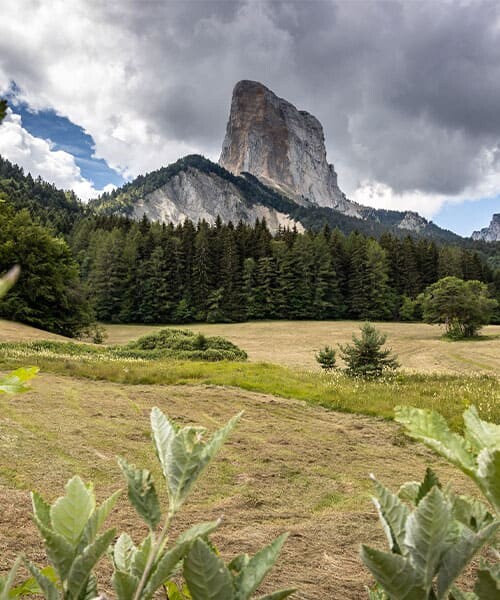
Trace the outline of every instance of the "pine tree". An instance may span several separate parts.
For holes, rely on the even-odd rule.
[[[373,326],[369,323],[365,323],[361,328],[361,337],[352,336],[353,344],[340,345],[341,356],[346,364],[346,374],[351,376],[374,377],[380,376],[386,369],[393,370],[399,367],[396,357],[392,355],[391,349],[381,349],[386,342],[387,336],[381,333]]]

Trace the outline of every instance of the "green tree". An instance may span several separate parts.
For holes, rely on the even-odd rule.
[[[383,349],[382,346],[386,343],[387,336],[378,331],[374,326],[369,323],[365,323],[361,328],[361,337],[352,336],[353,344],[339,345],[341,351],[341,355],[347,366],[346,373],[351,376],[376,377],[380,376],[385,369],[395,369],[399,367],[396,357],[392,355],[391,349]]]
[[[477,335],[482,326],[489,323],[492,314],[498,302],[490,297],[486,284],[476,280],[464,281],[456,277],[450,276],[442,279],[426,288],[422,298],[423,320],[428,323],[444,324],[446,329],[446,335],[454,339],[467,338]]]
[[[323,370],[330,371],[335,367],[336,363],[336,354],[335,350],[329,346],[325,346],[319,350],[318,354],[315,355],[316,360]]]
[[[3,206],[0,215],[0,274],[17,264],[21,269],[21,275],[17,284],[10,294],[0,301],[0,315],[6,318],[22,322],[67,336],[73,337],[92,322],[92,312],[79,278],[79,269],[66,242],[61,238],[52,236],[48,229],[33,222],[27,210],[15,211],[10,205]]]

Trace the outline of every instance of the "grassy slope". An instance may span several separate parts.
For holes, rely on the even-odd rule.
[[[32,392],[16,397],[0,396],[1,429],[0,478],[0,571],[10,565],[16,553],[23,550],[40,564],[45,561],[30,518],[28,489],[37,488],[51,500],[61,493],[64,480],[76,473],[95,482],[99,499],[123,485],[115,457],[122,454],[132,462],[152,468],[157,473],[150,444],[148,414],[155,404],[180,423],[195,422],[213,429],[243,408],[245,417],[198,486],[178,526],[224,515],[224,523],[215,539],[226,558],[242,551],[252,552],[284,530],[292,532],[282,558],[267,581],[266,591],[280,585],[296,585],[300,590],[297,599],[366,598],[362,586],[370,581],[357,558],[360,540],[382,545],[384,540],[369,499],[370,485],[367,476],[371,470],[395,489],[403,480],[421,478],[426,464],[433,463],[445,480],[460,486],[462,478],[423,448],[402,438],[396,425],[373,418],[336,413],[302,403],[234,389],[199,386],[132,386],[44,374],[34,381]],[[144,530],[123,497],[112,522],[138,539]],[[110,574],[105,562],[100,569],[105,581]]]

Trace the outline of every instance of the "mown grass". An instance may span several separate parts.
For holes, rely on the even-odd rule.
[[[337,371],[326,373],[315,370],[299,370],[268,363],[255,363],[222,361],[214,363],[172,360],[119,359],[103,360],[100,354],[96,360],[92,355],[51,355],[47,351],[40,353],[30,351],[28,346],[22,353],[13,345],[3,344],[0,349],[0,365],[3,370],[29,364],[37,365],[43,371],[66,375],[126,384],[155,384],[168,385],[197,384],[238,387],[249,391],[302,400],[333,410],[392,418],[395,407],[402,404],[439,410],[455,428],[460,428],[462,411],[471,404],[475,404],[483,418],[495,422],[500,422],[500,380],[491,376],[432,375],[398,372],[384,376],[380,380],[370,381],[348,377]]]

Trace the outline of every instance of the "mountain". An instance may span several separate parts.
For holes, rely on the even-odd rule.
[[[492,219],[489,226],[478,231],[473,232],[471,236],[473,240],[481,240],[489,242],[500,242],[500,213],[495,213],[497,214],[493,214]]]
[[[109,214],[118,213],[139,219],[145,216],[152,220],[179,223],[187,218],[195,222],[203,219],[212,224],[219,215],[223,221],[252,223],[264,217],[270,229],[274,231],[283,226],[318,229],[326,223],[347,232],[356,230],[378,236],[384,231],[391,231],[400,235],[412,234],[444,241],[461,241],[460,237],[431,223],[416,213],[373,209],[349,200],[339,188],[334,167],[327,162],[323,127],[315,117],[280,98],[260,83],[245,80],[236,84],[233,93],[230,113],[221,154],[218,165],[199,155],[187,156],[170,165],[136,179],[120,188],[93,201],[90,206],[98,212]]]
[[[237,176],[242,172],[249,172],[263,182],[303,205],[310,203],[338,210],[351,216],[361,217],[360,205],[348,200],[338,186],[336,173],[333,166],[327,162],[324,135],[321,123],[308,112],[300,111],[290,103],[276,95],[262,84],[245,80],[236,84],[233,93],[230,114],[219,164]]]

